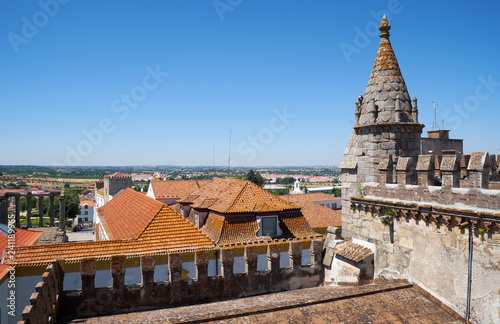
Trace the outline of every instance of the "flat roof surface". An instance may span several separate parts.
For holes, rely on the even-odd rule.
[[[296,290],[270,294],[195,305],[162,309],[76,320],[70,323],[94,323],[98,324],[113,323],[357,323],[467,323],[456,314],[452,314],[419,292],[411,283],[384,283],[353,287],[327,286]]]

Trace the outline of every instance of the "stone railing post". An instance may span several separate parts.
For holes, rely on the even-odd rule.
[[[270,243],[268,246],[267,252],[268,264],[268,271],[270,271],[271,279],[271,283],[275,283],[278,282],[280,273],[280,245],[277,243]]]
[[[168,260],[169,274],[169,279],[170,283],[180,283],[182,280],[182,254],[178,253],[170,253],[169,256]]]
[[[434,155],[419,155],[416,168],[418,177],[418,185],[421,187],[434,186]]]
[[[43,197],[44,199],[43,195],[39,195],[38,197],[39,221],[38,227],[43,227]]]
[[[200,250],[195,252],[195,257],[196,277],[196,281],[201,282],[206,282],[208,279],[208,264],[209,260],[208,259],[209,255],[207,250]]]
[[[27,222],[26,228],[31,228],[31,224],[32,208],[32,194],[31,192],[27,192],[26,194],[27,204],[27,214],[26,218]]]
[[[95,282],[96,268],[96,260],[93,258],[85,258],[80,261],[80,271],[82,286],[82,293],[85,298],[91,298],[96,296]]]
[[[289,251],[290,267],[295,271],[300,271],[301,267],[302,257],[302,242],[293,242],[289,244]]]
[[[397,182],[399,185],[403,185],[412,184],[413,180],[413,166],[412,164],[413,162],[411,157],[399,157],[396,168],[397,172]]]
[[[144,255],[146,256],[141,256],[140,261],[140,265],[142,281],[141,294],[141,299],[152,299],[154,291],[154,278],[155,264],[155,260],[154,256],[150,256]]]
[[[473,152],[471,156],[467,170],[468,170],[469,178],[472,184],[473,188],[488,188],[490,167],[490,158],[488,152]]]
[[[181,299],[182,270],[182,253],[170,253],[168,256],[169,280],[170,282],[170,301],[174,304],[179,302],[183,299]]]
[[[317,266],[321,267],[322,265],[323,242],[322,240],[313,240],[312,239],[310,248],[311,258],[311,262],[312,266],[319,267]]]
[[[113,298],[117,299],[122,302],[126,294],[125,279],[126,268],[125,263],[126,259],[124,255],[111,256],[111,264],[110,269],[112,277],[112,288]]]
[[[234,270],[234,251],[231,249],[222,249],[220,250],[221,260],[221,274],[224,278],[224,283],[232,283],[234,276],[233,272]]]
[[[255,246],[246,246],[244,250],[245,270],[248,276],[253,276],[257,271],[257,259],[258,261],[257,247]]]
[[[456,154],[454,150],[444,150],[443,152],[444,154],[441,163],[442,187],[447,189],[454,188],[458,188],[460,185],[459,181],[460,171],[460,157]]]
[[[467,169],[470,159],[471,156],[469,155],[461,155],[460,164],[460,178],[463,179],[469,176],[468,175]]]
[[[19,228],[20,228],[20,195],[16,195],[15,198],[15,226]]]
[[[63,193],[62,192],[59,198],[59,202],[60,206],[59,211],[59,231],[61,231],[65,232],[65,223],[66,219],[65,210],[65,194]]]
[[[380,159],[378,168],[379,170],[379,183],[382,184],[389,184],[393,183],[393,162],[392,157],[393,156],[390,155],[386,156],[382,156]]]
[[[51,192],[49,196],[50,201],[49,210],[50,221],[49,224],[51,226],[55,226],[54,215],[54,193]]]
[[[232,296],[232,291],[236,290],[235,289],[234,284],[234,273],[233,275],[234,267],[234,251],[231,249],[220,249],[221,261],[221,274],[223,277],[223,296],[228,296],[226,297]]]

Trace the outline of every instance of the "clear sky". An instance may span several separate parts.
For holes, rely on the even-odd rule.
[[[339,163],[352,131],[355,98],[364,93],[379,43],[377,26],[385,12],[391,25],[391,41],[411,97],[418,97],[419,120],[426,125],[424,132],[433,128],[433,100],[438,101],[437,116],[440,128],[451,129],[451,137],[464,139],[464,152],[485,151],[499,155],[500,101],[500,1],[446,1],[222,0],[137,1],[113,0],[52,0],[30,1],[4,0],[0,4],[1,118],[0,135],[3,140],[0,150],[0,164],[79,165],[211,165],[214,147],[216,165],[227,165],[230,132],[232,165],[251,166],[274,165],[330,165]]]

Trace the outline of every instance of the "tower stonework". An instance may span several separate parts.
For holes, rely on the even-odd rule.
[[[424,126],[418,122],[417,98],[411,99],[389,39],[390,25],[384,15],[379,27],[381,40],[374,64],[373,69],[363,96],[360,95],[355,103],[355,124],[354,129],[340,165],[342,172],[342,227],[343,237],[352,238],[352,214],[350,200],[350,195],[362,195],[361,183],[377,182],[379,174],[379,162],[382,157],[391,159],[395,166],[399,157],[409,157],[410,168],[414,168],[420,151],[421,132]]]

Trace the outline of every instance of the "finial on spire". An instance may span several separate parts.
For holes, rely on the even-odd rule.
[[[382,21],[379,27],[379,31],[381,32],[380,37],[383,38],[389,38],[390,34],[389,33],[390,28],[391,30],[391,26],[388,22],[385,13],[382,19]]]

